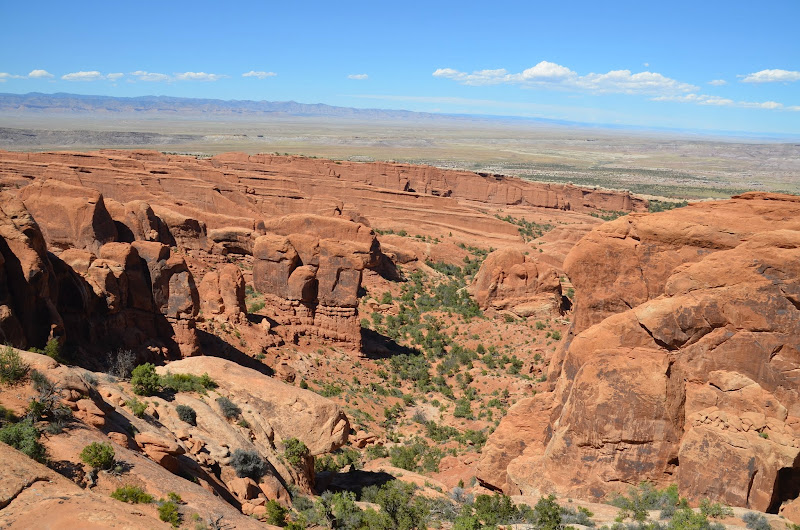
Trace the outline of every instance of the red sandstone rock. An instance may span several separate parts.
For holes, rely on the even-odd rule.
[[[82,186],[74,186],[51,178],[42,182],[35,182],[21,190],[20,197],[28,210],[38,222],[46,241],[51,249],[58,250],[69,248],[80,248],[95,252],[104,244],[116,240],[117,236],[116,228],[104,205],[103,196],[96,191]]]
[[[510,310],[519,316],[549,317],[560,313],[562,303],[561,286],[557,272],[551,267],[514,249],[501,249],[489,254],[476,275],[471,287],[471,291],[482,309]]]
[[[800,479],[800,386],[800,346],[795,338],[800,336],[800,200],[794,197],[749,195],[729,201],[702,204],[666,213],[643,216],[634,214],[599,227],[579,242],[565,263],[576,290],[577,309],[571,339],[551,370],[554,392],[535,396],[545,407],[526,415],[509,414],[489,440],[478,472],[482,482],[511,491],[602,497],[644,479],[663,485],[677,480],[682,495],[698,500],[704,497],[751,509],[776,511],[796,495],[793,485]],[[515,434],[532,428],[533,437]]]

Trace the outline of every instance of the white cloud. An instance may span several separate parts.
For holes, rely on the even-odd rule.
[[[716,80],[709,81],[708,84],[714,86],[723,86],[727,84],[727,81],[722,79],[714,79]]]
[[[101,80],[106,77],[98,71],[80,71],[63,75],[61,78],[62,80],[71,81],[92,81]]]
[[[241,75],[244,77],[254,77],[260,79],[264,79],[270,77],[274,77],[278,75],[274,72],[260,71],[254,71],[252,70]]]
[[[228,77],[224,75],[210,73],[200,72],[184,72],[182,73],[175,73],[173,77],[177,80],[209,81],[216,81],[223,78]]]
[[[591,73],[582,76],[567,67],[547,61],[543,61],[519,73],[510,73],[504,69],[477,70],[471,73],[463,72],[450,68],[441,68],[433,72],[433,76],[453,80],[462,84],[475,86],[503,84],[516,84],[526,88],[542,88],[600,93],[651,94],[651,95],[678,94],[698,90],[696,86],[669,78],[661,74],[647,71],[633,74],[630,70],[614,70],[603,74]]]
[[[153,82],[168,81],[171,79],[169,75],[161,73],[156,73],[144,71],[135,71],[130,73],[130,75],[135,76],[138,80],[142,81]]]
[[[742,108],[751,108],[773,110],[777,110],[800,111],[800,106],[786,106],[780,103],[772,101],[759,102],[735,101],[731,99],[692,93],[684,95],[662,96],[652,98],[653,101],[670,101],[699,104],[699,105],[720,106]]]
[[[106,75],[107,80],[115,81],[123,77],[125,75],[122,73],[110,73]]]
[[[792,82],[800,80],[800,71],[791,71],[779,69],[768,69],[738,77],[743,77],[742,82],[753,83],[784,82]]]
[[[351,74],[347,76],[348,79],[357,80],[364,80],[368,79],[368,74],[364,73],[360,74]]]
[[[27,77],[30,78],[52,78],[55,76],[54,75],[42,69],[34,69],[29,73]]]
[[[24,78],[24,76],[17,75],[4,72],[0,72],[0,82],[6,82],[7,79],[17,79]]]

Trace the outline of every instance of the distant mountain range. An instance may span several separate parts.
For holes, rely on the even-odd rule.
[[[37,92],[25,94],[0,93],[0,113],[117,114],[151,114],[185,116],[254,117],[275,116],[350,118],[350,119],[421,120],[459,119],[452,116],[401,110],[367,109],[334,106],[323,104],[307,104],[291,101],[283,102],[186,98],[162,96],[119,97],[62,93],[48,94]]]
[[[797,135],[777,133],[756,133],[744,131],[699,130],[602,123],[590,123],[534,117],[431,113],[402,110],[342,107],[318,103],[314,104],[299,103],[294,101],[278,102],[272,101],[230,100],[153,96],[122,97],[60,93],[49,94],[33,92],[25,94],[0,93],[0,115],[52,115],[152,117],[258,118],[275,117],[307,117],[377,121],[435,122],[456,121],[460,122],[513,123],[536,127],[562,127],[599,130],[626,130],[642,132],[665,133],[694,136],[709,136],[736,137],[775,141],[800,140]]]

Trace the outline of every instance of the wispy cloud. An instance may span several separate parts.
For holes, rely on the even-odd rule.
[[[709,81],[708,84],[714,86],[723,86],[727,84],[727,81],[722,79],[714,79],[716,80]]]
[[[653,101],[671,101],[711,106],[716,106],[742,108],[748,108],[772,110],[777,110],[800,111],[800,106],[787,106],[781,103],[773,101],[756,102],[742,101],[736,101],[732,99],[692,93],[684,95],[662,96],[652,98]]]
[[[102,80],[106,78],[101,72],[97,71],[80,71],[76,72],[70,73],[62,75],[61,79],[68,81],[93,81]]]
[[[741,76],[743,78],[741,82],[752,83],[788,82],[800,81],[800,71],[791,71],[780,69],[767,69],[761,71]]]
[[[587,92],[592,93],[611,93],[665,95],[685,93],[697,90],[697,86],[675,80],[658,73],[648,71],[633,73],[629,70],[613,70],[603,74],[591,73],[582,76],[567,67],[547,61],[542,61],[534,66],[519,73],[510,73],[505,69],[478,70],[468,73],[449,68],[439,68],[432,73],[434,77],[450,79],[465,85],[479,86],[505,84],[515,84],[527,88],[538,88]]]
[[[171,79],[169,75],[161,73],[158,73],[143,71],[140,70],[129,73],[140,81],[155,82],[164,81],[168,81]]]
[[[242,74],[242,77],[254,77],[260,79],[264,79],[277,76],[277,73],[269,71],[256,71],[252,70]]]
[[[216,81],[228,77],[227,75],[201,72],[189,72],[175,73],[172,75],[161,73],[138,70],[130,73],[137,81],[154,82],[191,81]]]
[[[54,75],[43,69],[34,69],[29,73],[27,77],[30,78],[52,78],[55,76]]]
[[[202,72],[185,72],[181,73],[174,73],[174,79],[181,81],[187,80],[198,81],[217,81],[224,78],[229,77],[221,74],[208,73]]]
[[[0,72],[0,82],[5,82],[9,79],[18,79],[23,78],[26,76],[17,75],[4,72]]]
[[[348,79],[355,80],[367,80],[368,78],[368,74],[364,73],[360,74],[351,74],[347,76]]]

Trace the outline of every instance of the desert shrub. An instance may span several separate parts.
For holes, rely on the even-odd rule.
[[[374,459],[387,457],[389,454],[388,450],[382,445],[375,444],[370,446],[366,450],[366,454],[369,459]]]
[[[134,397],[132,399],[125,401],[125,405],[130,408],[135,417],[142,418],[147,408],[147,403],[141,401]]]
[[[669,518],[675,513],[676,509],[688,506],[685,499],[680,499],[676,485],[672,485],[663,490],[658,490],[650,482],[642,482],[639,486],[629,488],[628,496],[619,495],[612,500],[611,504],[621,509],[622,519],[630,517],[637,521],[644,521],[648,516],[648,511],[660,509],[662,513],[662,518]]]
[[[241,478],[248,477],[256,481],[266,474],[268,470],[266,463],[256,451],[238,449],[233,452],[231,457],[230,464],[236,472],[237,476]]]
[[[170,524],[176,528],[180,526],[181,522],[181,516],[176,503],[172,501],[162,501],[158,508],[159,517],[161,520]]]
[[[32,420],[29,418],[17,423],[11,423],[6,425],[0,429],[0,441],[15,448],[34,460],[44,463],[46,456],[46,451],[44,446],[38,441],[40,434],[38,430],[34,425]]]
[[[668,526],[669,530],[724,530],[724,526],[718,523],[710,523],[704,514],[696,512],[690,508],[686,507],[676,511]]]
[[[341,386],[337,385],[334,383],[325,383],[322,388],[317,392],[324,397],[333,397],[341,394],[343,390]]]
[[[254,302],[248,306],[248,313],[256,313],[261,310],[265,307],[265,303],[262,299],[262,301],[258,301]]]
[[[108,353],[106,357],[107,374],[122,379],[129,379],[136,364],[136,354],[131,350],[124,350],[120,349],[113,353]]]
[[[541,497],[533,509],[533,518],[537,528],[544,530],[556,530],[561,528],[562,522],[561,510],[559,506],[555,501],[555,496],[551,495],[547,497]]]
[[[361,500],[378,504],[381,508],[381,512],[368,511],[368,528],[379,528],[403,530],[408,530],[427,527],[425,523],[430,511],[426,501],[414,495],[416,487],[411,484],[397,480],[393,480],[379,487],[371,486],[363,489]]]
[[[705,516],[713,518],[720,518],[733,516],[733,510],[728,506],[717,503],[713,503],[708,499],[703,499],[700,504],[700,511]]]
[[[118,488],[113,492],[111,493],[111,497],[119,501],[134,504],[145,504],[152,503],[154,500],[153,496],[146,493],[141,487],[132,485],[127,485]]]
[[[213,389],[218,387],[217,383],[211,379],[209,375],[205,372],[202,376],[198,376],[191,374],[175,374],[167,373],[166,375],[159,378],[159,382],[162,387],[177,392],[196,392],[205,394],[206,390]]]
[[[217,397],[216,401],[220,408],[220,410],[225,418],[230,420],[239,417],[241,413],[241,409],[228,398],[224,396],[222,396],[218,398]]]
[[[351,448],[343,448],[334,454],[326,454],[315,459],[314,468],[317,473],[326,471],[333,472],[338,471],[346,466],[350,465],[357,469],[361,465],[359,452]]]
[[[489,526],[499,524],[505,524],[521,522],[520,510],[515,506],[509,497],[505,495],[478,495],[475,499],[474,504],[475,514],[485,525]]]
[[[553,332],[552,330],[551,337],[556,341],[560,341],[562,337],[561,332],[558,330],[554,330]]]
[[[564,506],[560,507],[562,523],[565,525],[576,524],[589,527],[594,527],[595,523],[590,519],[594,514],[586,508],[580,507],[576,509],[568,506]]]
[[[145,363],[133,369],[131,377],[131,382],[134,393],[145,396],[151,396],[158,393],[161,388],[160,378],[155,371],[155,366],[150,363]]]
[[[28,365],[22,360],[18,352],[10,346],[6,346],[0,350],[0,383],[12,385],[21,382],[25,378],[28,373],[29,369]]]
[[[296,438],[289,438],[282,441],[285,448],[284,453],[285,460],[294,467],[300,467],[302,464],[305,458],[309,453],[307,446],[301,441]]]
[[[455,416],[453,417],[470,419],[474,418],[469,400],[465,398],[460,398],[456,403],[453,414]]]
[[[80,455],[81,460],[88,465],[95,469],[109,469],[113,467],[115,459],[115,452],[110,443],[103,442],[103,443],[94,442],[84,447]]]
[[[770,530],[771,527],[768,521],[764,515],[753,512],[748,512],[742,516],[742,519],[745,523],[747,528],[751,530]]]
[[[180,420],[181,420],[191,425],[196,425],[196,411],[192,407],[185,405],[176,405],[176,412]]]
[[[287,526],[286,517],[289,511],[274,499],[270,499],[265,505],[267,519],[267,523],[273,525],[283,527]]]
[[[168,493],[167,498],[168,500],[176,503],[179,504],[183,503],[182,497],[177,493],[172,491]]]
[[[51,338],[46,344],[44,349],[40,352],[60,363],[65,363],[61,355],[60,346],[59,341],[55,338]]]

